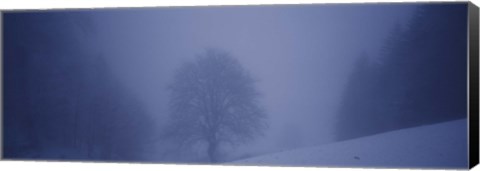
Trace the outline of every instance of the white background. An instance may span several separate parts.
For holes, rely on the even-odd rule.
[[[425,2],[425,0],[359,0],[268,0],[203,0],[199,1],[191,0],[184,0],[180,1],[170,0],[159,1],[151,0],[70,0],[66,1],[52,0],[0,0],[0,10],[23,9],[37,9],[80,8],[115,7],[144,7],[167,6],[220,5],[237,5],[276,4],[296,4],[300,3],[304,4],[315,3],[345,3],[386,2]],[[2,160],[0,163],[0,170],[46,170],[50,171],[61,170],[85,171],[108,170],[122,171],[133,170],[141,171],[160,170],[205,170],[212,171],[229,170],[233,171],[248,170],[277,171],[294,171],[332,170],[336,171],[351,170],[413,170],[411,169],[388,169],[334,168],[315,168],[293,167],[267,167],[245,166],[219,166],[197,165],[182,165],[160,164],[142,164],[120,163],[104,163],[82,162],[65,162],[25,161],[6,161]],[[473,4],[480,5],[480,0],[472,0]],[[480,171],[480,165],[472,170]]]

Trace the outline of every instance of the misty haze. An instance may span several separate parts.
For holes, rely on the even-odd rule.
[[[180,7],[3,12],[3,111],[3,158],[19,160],[47,160],[176,163],[239,165],[404,167],[451,168],[467,168],[467,3],[425,4],[352,4]]]

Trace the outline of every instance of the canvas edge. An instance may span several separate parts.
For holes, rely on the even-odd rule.
[[[476,166],[479,162],[479,96],[479,41],[478,37],[479,21],[479,11],[477,6],[471,2],[469,2],[468,7],[468,94],[468,123],[468,134],[469,132],[468,141],[468,150],[469,167],[470,169]]]
[[[4,137],[3,126],[4,128],[3,116],[4,112],[3,107],[3,65],[3,41],[3,15],[4,13],[1,9],[0,11],[0,160],[2,160],[4,159],[3,154],[4,148],[3,143]]]

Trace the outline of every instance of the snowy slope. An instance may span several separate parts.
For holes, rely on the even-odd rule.
[[[364,167],[371,167],[382,168],[389,167],[412,168],[456,168],[463,169],[467,167],[467,128],[466,119],[462,119],[438,124],[417,127],[389,132],[361,138],[319,146],[299,149],[266,155],[232,162],[236,165],[259,165],[282,166],[299,166]]]

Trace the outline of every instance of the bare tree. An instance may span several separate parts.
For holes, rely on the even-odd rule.
[[[187,62],[180,68],[177,71],[172,84],[168,87],[171,91],[170,102],[169,106],[171,111],[170,120],[167,130],[169,137],[175,139],[179,144],[193,146],[197,144],[205,144],[208,157],[211,163],[218,162],[217,154],[220,146],[224,143],[228,143],[234,145],[247,142],[257,136],[262,134],[267,125],[265,121],[266,116],[258,102],[258,93],[254,86],[254,81],[249,74],[240,64],[237,60],[224,51],[209,48],[206,52],[200,55],[192,62]]]

